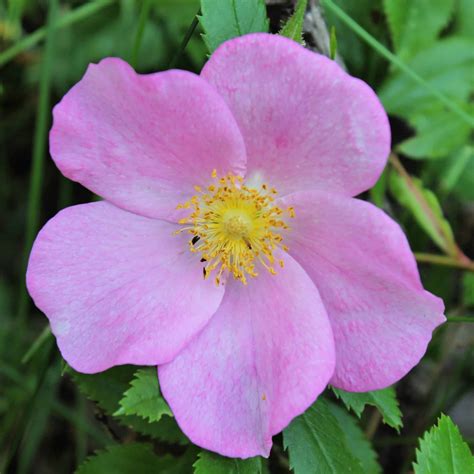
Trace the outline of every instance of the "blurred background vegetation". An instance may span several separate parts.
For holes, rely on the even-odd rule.
[[[88,64],[109,56],[120,56],[142,73],[167,69],[171,66],[199,72],[208,54],[198,25],[193,21],[199,9],[198,0],[101,0],[86,2],[71,0],[1,0],[0,5],[0,433],[0,472],[37,473],[70,473],[90,454],[115,438],[132,439],[138,435],[122,429],[118,434],[110,428],[107,416],[83,396],[66,372],[62,361],[46,328],[46,319],[34,308],[25,291],[24,274],[28,253],[38,228],[61,208],[95,199],[86,189],[63,178],[48,155],[48,132],[51,121],[51,108],[84,73]],[[424,360],[396,387],[404,417],[404,426],[400,435],[382,423],[377,411],[366,410],[361,424],[377,450],[385,472],[409,472],[418,437],[432,425],[441,411],[450,414],[471,446],[474,441],[474,332],[469,322],[474,319],[474,239],[474,158],[472,136],[474,77],[474,5],[472,0],[339,0],[325,7],[323,28],[318,21],[319,3],[310,1],[303,34],[308,47],[321,50],[320,38],[332,30],[337,40],[337,58],[351,74],[362,78],[378,92],[391,118],[394,154],[379,183],[366,197],[393,216],[403,226],[416,253],[426,288],[444,299],[450,322],[437,331]],[[293,1],[268,0],[266,4],[272,31],[277,32],[294,7]],[[272,460],[272,472],[288,472],[283,454]],[[164,441],[169,452],[182,453],[179,436]],[[337,9],[337,5],[363,29],[359,30]]]

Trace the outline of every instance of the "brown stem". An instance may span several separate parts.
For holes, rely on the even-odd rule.
[[[459,247],[446,232],[423,195],[415,185],[409,173],[406,171],[398,157],[393,153],[389,156],[389,161],[401,177],[403,178],[422,208],[425,213],[437,230],[437,231],[443,238],[447,245],[446,251],[452,258],[454,260],[461,262],[469,262],[469,259],[464,254]]]
[[[374,408],[372,413],[368,421],[367,428],[366,426],[365,433],[367,439],[371,440],[374,436],[382,419],[382,416],[378,409]]]
[[[467,271],[474,272],[474,262],[467,258],[462,260],[457,259],[449,256],[433,254],[425,253],[414,253],[417,262],[422,263],[427,263],[444,266],[459,268]]]

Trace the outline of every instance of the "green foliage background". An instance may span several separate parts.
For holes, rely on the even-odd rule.
[[[474,148],[472,143],[474,79],[474,0],[337,0],[313,1],[259,0],[48,0],[1,0],[0,11],[0,472],[37,473],[61,472],[98,473],[288,473],[383,473],[474,473],[473,459],[468,446],[473,444],[474,352],[474,287]],[[47,144],[52,105],[82,76],[88,64],[107,56],[121,56],[142,73],[177,67],[198,73],[209,54],[224,40],[251,31],[269,31],[288,36],[314,49],[317,41],[326,34],[336,58],[350,73],[368,82],[377,92],[391,118],[394,151],[384,173],[374,189],[364,197],[389,213],[402,225],[419,262],[425,287],[445,299],[449,322],[437,331],[424,360],[396,387],[363,395],[328,389],[324,396],[277,437],[270,459],[232,460],[198,449],[181,432],[160,394],[154,369],[123,366],[95,376],[74,373],[62,361],[42,315],[31,305],[23,284],[26,259],[38,228],[62,207],[95,199],[88,191],[62,177],[49,158]],[[322,30],[310,20],[322,12],[325,24]],[[465,441],[454,424],[443,412],[450,414],[459,425]]]

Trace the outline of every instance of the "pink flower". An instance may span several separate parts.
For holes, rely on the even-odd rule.
[[[366,84],[345,74],[334,61],[310,52],[286,38],[257,33],[226,42],[212,56],[200,76],[176,70],[140,76],[120,59],[107,59],[90,67],[82,80],[56,105],[50,140],[51,155],[63,174],[103,197],[104,201],[69,207],[50,220],[40,232],[33,247],[27,274],[28,289],[38,307],[47,315],[63,356],[77,371],[96,373],[118,364],[158,365],[161,388],[180,426],[195,444],[231,457],[268,456],[272,437],[312,404],[328,383],[349,391],[366,391],[386,387],[403,377],[423,356],[434,328],[444,321],[442,300],[423,290],[413,255],[399,226],[379,209],[354,197],[374,185],[386,162],[391,142],[387,117],[376,96]]]

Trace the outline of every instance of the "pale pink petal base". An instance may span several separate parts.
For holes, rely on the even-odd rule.
[[[55,162],[65,176],[80,183],[109,201],[127,210],[150,217],[173,218],[176,205],[194,195],[194,185],[208,185],[213,168],[221,174],[229,172],[244,174],[246,159],[244,142],[234,118],[223,100],[205,80],[190,72],[174,70],[146,75],[136,74],[130,66],[120,59],[108,58],[95,65],[91,64],[82,80],[71,89],[54,109],[54,122],[50,136],[50,151]]]
[[[372,89],[368,85],[344,72],[335,61],[310,51],[293,41],[278,35],[250,34],[226,42],[215,51],[203,69],[201,76],[214,86],[227,103],[237,121],[246,143],[249,173],[258,175],[277,188],[281,194],[315,188],[353,196],[371,187],[376,181],[384,167],[390,150],[390,129],[386,113]]]
[[[282,430],[293,418],[304,411],[324,389],[334,370],[334,351],[331,330],[317,290],[309,278],[297,263],[287,255],[285,267],[275,277],[264,271],[246,286],[234,280],[230,280],[221,306],[207,327],[170,363],[159,367],[160,386],[181,428],[195,444],[226,456],[245,458],[258,455],[268,456],[272,444],[271,437]]]
[[[336,368],[331,384],[349,391],[367,391],[387,387],[402,378],[422,357],[432,336],[432,330],[445,321],[443,300],[425,291],[421,284],[415,260],[404,235],[399,226],[382,211],[367,202],[319,192],[303,192],[290,195],[283,199],[283,204],[295,206],[296,218],[291,221],[292,231],[289,235],[290,254],[300,263],[314,281],[320,293],[330,319],[336,346]]]
[[[220,304],[224,290],[203,278],[202,265],[187,249],[187,236],[173,234],[177,226],[161,221],[145,218],[122,210],[104,201],[67,208],[50,220],[38,235],[31,254],[27,274],[28,289],[37,306],[49,319],[63,357],[76,370],[87,373],[95,373],[120,364],[156,365],[171,360],[207,322]]]

